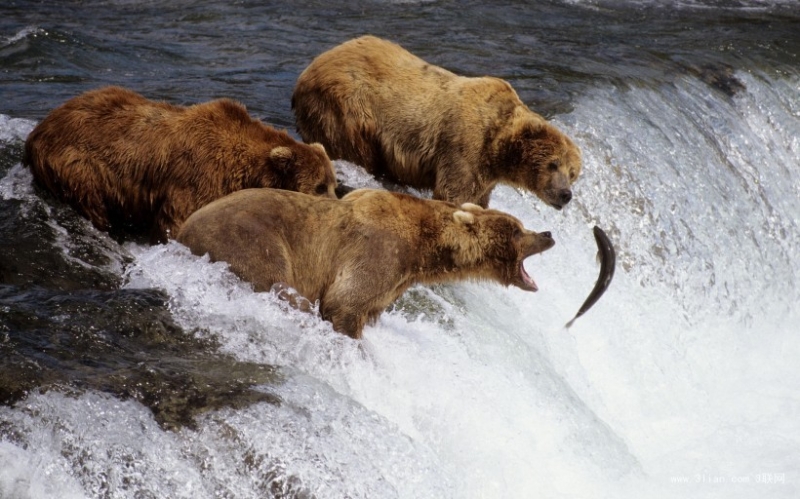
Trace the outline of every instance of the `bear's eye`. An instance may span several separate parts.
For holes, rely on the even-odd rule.
[[[573,181],[576,179],[577,175],[575,171],[572,171],[570,174],[570,180]]]
[[[548,164],[548,169],[552,172],[554,172],[558,170],[559,165],[558,161],[553,161]]]
[[[318,194],[322,194],[326,193],[328,189],[327,184],[326,184],[322,183],[324,184],[320,184],[315,188],[315,192]]]
[[[522,232],[521,229],[517,228],[514,228],[512,235],[513,240],[514,239],[518,239],[522,236]]]

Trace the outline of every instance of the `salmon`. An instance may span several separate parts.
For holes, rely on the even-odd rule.
[[[596,303],[609,287],[614,275],[616,260],[616,255],[615,250],[611,242],[603,230],[596,225],[593,230],[598,248],[598,258],[600,262],[600,273],[593,289],[573,319],[568,322],[565,327],[569,328],[577,318],[581,317],[586,312]]]

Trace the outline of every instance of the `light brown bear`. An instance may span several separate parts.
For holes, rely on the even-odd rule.
[[[335,197],[336,180],[333,166],[322,145],[298,143],[284,131],[278,131],[250,117],[243,105],[225,98],[186,107],[148,100],[139,94],[121,87],[104,87],[75,97],[50,113],[30,134],[25,144],[25,159],[37,183],[75,208],[98,228],[118,236],[129,234],[149,235],[151,242],[164,242],[193,211],[216,199],[243,188],[270,187],[299,191],[318,196]]]
[[[531,291],[539,289],[523,267],[523,259],[553,247],[554,241],[549,232],[537,233],[526,230],[519,220],[505,213],[466,203],[459,207],[449,202],[421,199],[406,194],[360,188],[339,200],[317,199],[303,194],[271,189],[249,189],[232,194],[203,207],[188,218],[176,238],[198,255],[209,254],[212,260],[228,262],[232,271],[241,278],[253,283],[255,291],[282,290],[289,286],[312,303],[318,301],[322,318],[331,322],[335,330],[359,339],[365,324],[374,320],[409,287],[416,283],[439,283],[468,279],[489,280]]]
[[[572,199],[571,187],[581,172],[581,154],[575,144],[555,127],[525,106],[509,83],[494,77],[463,77],[426,62],[394,43],[371,36],[363,36],[340,45],[316,57],[298,78],[292,99],[298,132],[304,140],[322,143],[332,159],[344,159],[363,166],[374,175],[417,188],[433,190],[433,198],[457,203],[470,202],[487,207],[491,192],[498,182],[532,191],[550,206],[560,209]]]

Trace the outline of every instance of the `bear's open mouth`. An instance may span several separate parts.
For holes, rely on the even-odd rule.
[[[524,267],[523,261],[521,261],[519,265],[519,272],[522,283],[521,288],[532,292],[538,291],[538,287],[534,281],[526,271]]]

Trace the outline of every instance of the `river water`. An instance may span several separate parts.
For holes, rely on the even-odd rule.
[[[383,498],[793,498],[800,497],[800,216],[800,7],[795,0],[734,0],[478,2],[403,1],[321,2],[119,0],[44,2],[6,0],[0,8],[0,400],[0,498],[241,498],[254,497]],[[541,289],[536,295],[483,282],[413,288],[357,342],[334,333],[326,322],[287,308],[176,243],[153,247],[129,242],[120,245],[32,186],[30,173],[20,165],[22,143],[32,127],[57,105],[83,91],[109,83],[127,86],[151,97],[185,105],[223,96],[238,99],[259,119],[294,133],[289,99],[297,76],[316,54],[365,32],[395,40],[429,61],[465,75],[490,74],[508,79],[529,106],[552,120],[582,147],[585,168],[571,204],[559,213],[529,195],[507,188],[496,189],[491,205],[520,217],[528,228],[553,231],[557,246],[525,263]],[[617,246],[619,268],[606,295],[568,330],[564,328],[594,284],[598,270],[591,226],[603,226]],[[377,185],[355,165],[336,162],[342,176],[353,185]]]

